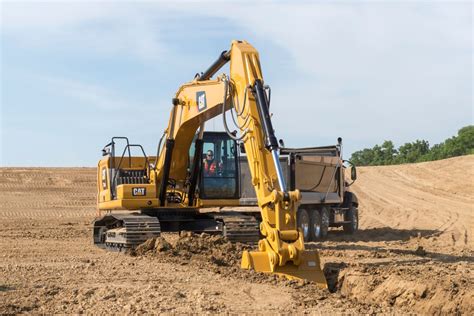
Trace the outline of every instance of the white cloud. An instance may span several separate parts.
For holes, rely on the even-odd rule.
[[[163,56],[166,50],[160,37],[160,26],[161,18],[159,9],[151,13],[148,9],[148,4],[119,3],[105,2],[100,3],[72,1],[70,2],[8,2],[2,4],[2,15],[1,30],[2,36],[9,37],[27,47],[44,48],[50,50],[59,50],[85,52],[93,52],[97,54],[131,57],[146,61],[155,61]]]
[[[308,139],[308,134],[326,138],[332,135],[348,135],[361,146],[371,145],[384,139],[393,139],[397,142],[410,141],[418,137],[425,137],[435,143],[453,134],[463,125],[472,123],[472,44],[473,38],[472,15],[472,2],[429,2],[423,1],[385,2],[363,1],[358,3],[337,1],[313,3],[255,3],[251,7],[231,4],[218,6],[201,4],[187,7],[190,11],[206,16],[225,16],[244,31],[253,33],[257,40],[271,41],[288,54],[298,77],[290,77],[285,73],[281,73],[281,78],[272,78],[279,86],[273,87],[277,126],[282,130],[281,134]],[[300,129],[295,128],[293,121],[285,118],[298,116]]]
[[[345,137],[347,148],[355,149],[391,138],[397,143],[423,138],[436,142],[454,134],[458,128],[473,121],[472,35],[472,2],[378,1],[263,2],[139,2],[85,2],[73,1],[69,3],[45,2],[2,3],[1,26],[2,41],[19,43],[26,49],[50,51],[59,50],[71,60],[71,55],[85,56],[82,62],[94,57],[115,58],[109,65],[120,67],[124,59],[136,59],[148,65],[170,62],[177,63],[177,54],[170,47],[182,47],[179,53],[185,63],[202,65],[205,61],[196,60],[196,53],[203,51],[197,38],[205,38],[208,43],[224,34],[232,34],[241,39],[253,38],[255,47],[276,47],[282,51],[265,50],[261,58],[265,67],[271,67],[272,77],[265,78],[272,87],[272,108],[278,137],[284,137],[288,146],[320,145],[339,136]],[[118,92],[86,82],[68,79],[75,74],[63,74],[55,68],[45,82],[47,86],[97,109],[107,110],[118,108],[129,109],[134,105]],[[81,78],[92,78],[91,82],[98,82],[94,73],[85,73]],[[161,123],[166,124],[167,116],[157,115]],[[281,62],[289,72],[278,72]],[[288,59],[280,61],[272,56],[283,56]],[[206,28],[199,28],[201,21],[206,22]],[[168,73],[160,73],[160,78],[166,78]],[[159,109],[169,109],[164,103]],[[153,124],[141,124],[153,128]]]
[[[63,95],[82,102],[79,103],[100,110],[111,110],[118,111],[126,109],[132,109],[139,106],[138,104],[129,102],[124,96],[119,95],[115,92],[101,86],[67,78],[48,77],[35,78],[41,81],[49,90],[53,91],[57,94]]]

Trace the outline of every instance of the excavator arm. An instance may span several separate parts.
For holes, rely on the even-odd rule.
[[[269,104],[257,50],[245,41],[233,41],[230,50],[222,53],[218,60],[205,72],[192,81],[180,87],[175,96],[166,135],[167,139],[164,150],[160,156],[155,169],[156,179],[160,182],[158,195],[161,206],[166,206],[166,195],[169,178],[174,179],[178,189],[187,187],[187,200],[182,201],[190,206],[194,206],[194,193],[198,172],[192,170],[190,180],[187,176],[188,153],[195,134],[199,130],[193,165],[196,169],[202,148],[202,135],[206,121],[221,114],[233,107],[237,117],[237,123],[241,133],[239,140],[243,142],[249,164],[252,184],[255,189],[262,218],[260,230],[264,238],[259,241],[258,251],[243,252],[241,268],[282,275],[292,279],[308,279],[326,288],[326,281],[320,265],[318,252],[305,250],[302,232],[297,230],[296,215],[301,195],[298,190],[289,191],[286,186],[279,160],[279,148],[270,117]],[[214,74],[230,60],[230,77],[223,75],[215,79],[211,79]],[[235,140],[238,136],[229,133]]]

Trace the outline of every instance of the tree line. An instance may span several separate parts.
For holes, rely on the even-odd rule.
[[[351,161],[357,165],[361,166],[376,165],[386,165],[410,163],[437,160],[458,156],[470,154],[474,154],[474,125],[469,125],[460,129],[457,135],[447,139],[443,142],[434,145],[430,147],[429,142],[425,140],[417,140],[413,142],[405,144],[396,149],[392,141],[388,140],[384,141],[381,145],[376,145],[372,148],[368,148],[354,152],[351,157]]]

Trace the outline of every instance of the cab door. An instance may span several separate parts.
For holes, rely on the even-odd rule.
[[[203,138],[203,146],[199,187],[199,195],[200,199],[238,199],[240,195],[238,155],[236,142],[223,132],[205,132]]]

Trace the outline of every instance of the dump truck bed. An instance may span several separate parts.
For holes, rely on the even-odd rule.
[[[322,147],[298,148],[282,148],[280,161],[286,182],[291,190],[299,189],[302,195],[302,204],[337,204],[342,203],[343,197],[341,187],[341,177],[339,173],[342,168],[342,162],[339,155],[339,150],[337,146],[326,146]],[[247,159],[244,157],[240,157],[240,175],[241,197],[239,202],[241,206],[257,206],[257,201],[254,188],[251,183],[251,177]]]

